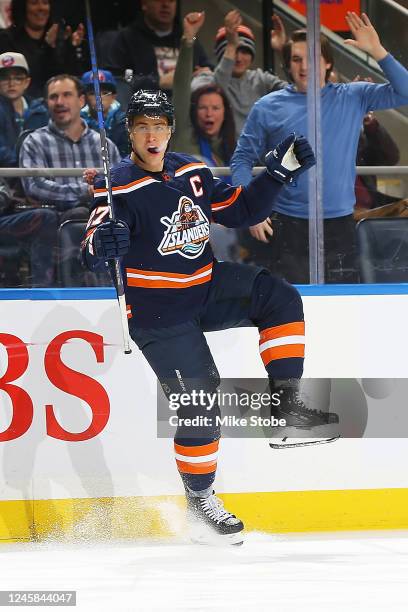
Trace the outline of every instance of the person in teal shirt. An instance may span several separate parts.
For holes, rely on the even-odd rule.
[[[357,280],[355,261],[355,226],[352,214],[355,201],[355,161],[361,127],[365,114],[371,110],[393,108],[408,104],[408,71],[382,46],[376,31],[365,14],[348,13],[347,18],[354,39],[345,42],[368,54],[377,61],[388,81],[382,84],[362,82],[332,83],[327,81],[333,66],[333,56],[327,39],[321,35],[321,56],[320,69],[323,177],[323,202],[325,242],[326,282],[353,282]],[[256,102],[246,121],[231,161],[233,184],[248,184],[253,166],[263,164],[264,156],[276,143],[293,131],[307,136],[307,84],[308,76],[306,30],[297,30],[284,48],[284,59],[293,83],[284,89],[267,95]],[[283,189],[274,203],[274,222],[269,219],[250,229],[253,238],[267,243],[273,234],[275,260],[271,262],[271,268],[293,283],[309,283],[308,256],[308,180],[303,176]]]

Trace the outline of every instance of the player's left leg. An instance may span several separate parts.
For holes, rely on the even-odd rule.
[[[299,293],[292,285],[262,269],[239,264],[219,263],[215,268],[212,286],[205,314],[202,319],[202,328],[206,331],[246,325],[257,325],[260,334],[259,351],[269,378],[272,394],[278,394],[280,405],[274,408],[272,416],[285,419],[287,426],[284,430],[275,428],[274,433],[282,438],[284,446],[293,445],[286,439],[297,433],[298,438],[308,432],[314,439],[306,443],[314,443],[332,440],[330,426],[338,421],[337,415],[326,412],[318,412],[303,402],[299,394],[299,383],[303,372],[304,350],[304,321],[302,301]],[[306,441],[295,443],[302,446]],[[278,441],[272,446],[281,446]]]

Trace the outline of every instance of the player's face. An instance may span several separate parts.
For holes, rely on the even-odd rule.
[[[0,94],[12,101],[17,100],[22,96],[28,87],[31,80],[25,70],[9,68],[11,69],[4,69],[0,71]]]
[[[44,29],[48,21],[50,14],[50,5],[49,0],[26,0],[26,24],[34,30],[40,30]]]
[[[298,92],[306,93],[307,89],[308,69],[308,51],[306,42],[297,42],[292,44],[291,50],[290,71],[293,81]],[[322,55],[320,55],[320,86],[324,88],[326,71],[330,68],[331,64],[326,61]]]
[[[234,77],[241,77],[250,67],[252,63],[253,58],[251,53],[244,48],[238,48],[236,52],[235,58],[235,62],[233,67],[233,71],[232,73]]]
[[[142,0],[142,8],[146,22],[154,28],[160,31],[172,30],[176,12],[177,4],[176,0]]]
[[[60,129],[66,129],[75,122],[80,120],[80,113],[85,101],[85,97],[78,94],[75,83],[70,79],[62,79],[51,83],[48,87],[47,99],[48,109],[52,119]]]
[[[106,116],[112,104],[116,98],[116,94],[110,91],[105,90],[101,90],[101,96],[103,111],[104,115]],[[92,110],[92,111],[96,111],[97,107],[96,102],[96,97],[94,91],[86,92],[86,101]]]
[[[144,169],[153,172],[160,172],[163,167],[163,160],[171,134],[171,130],[166,117],[157,117],[157,118],[141,115],[135,117],[129,129],[129,137],[131,141],[133,151],[132,158],[135,163]]]
[[[225,114],[225,109],[222,97],[217,93],[210,93],[201,95],[197,104],[197,123],[200,130],[208,137],[218,136],[224,120]]]

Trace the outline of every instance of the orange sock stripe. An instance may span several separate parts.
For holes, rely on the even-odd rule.
[[[177,465],[179,472],[183,473],[192,474],[208,474],[216,471],[217,466],[217,462],[215,461],[208,462],[196,464],[192,464],[176,460]]]
[[[174,449],[177,454],[194,457],[201,456],[209,455],[217,451],[219,446],[219,439],[213,442],[205,445],[197,446],[185,446],[174,443]]]
[[[261,355],[264,365],[268,365],[271,361],[276,360],[290,358],[304,358],[305,350],[304,344],[292,344],[269,348],[262,352]]]
[[[280,325],[264,329],[260,333],[260,343],[265,342],[265,341],[282,337],[294,335],[304,335],[305,331],[305,324],[303,320],[299,322],[293,322]]]

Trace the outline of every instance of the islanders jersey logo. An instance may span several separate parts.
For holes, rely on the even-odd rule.
[[[199,206],[195,206],[192,200],[186,196],[182,196],[179,200],[177,211],[174,212],[171,218],[165,216],[160,219],[161,223],[166,227],[163,238],[158,248],[161,255],[168,255],[177,253],[184,257],[193,259],[202,254],[209,239],[210,227],[209,221]]]

